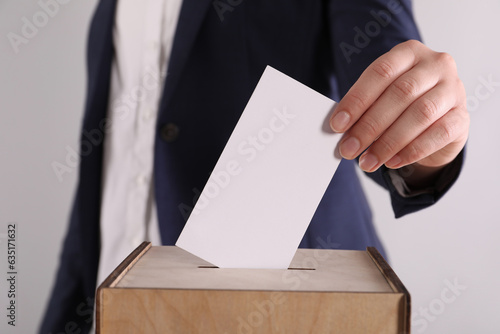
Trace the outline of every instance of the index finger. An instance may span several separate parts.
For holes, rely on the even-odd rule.
[[[421,44],[415,40],[396,45],[392,50],[381,56],[370,65],[365,70],[356,82],[338,104],[330,120],[330,125],[333,131],[342,133],[346,131],[359,119],[393,82],[403,74],[411,69],[418,61],[420,57],[412,46],[416,43]]]

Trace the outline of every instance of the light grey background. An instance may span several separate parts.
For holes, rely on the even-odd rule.
[[[367,178],[362,177],[373,208],[377,227],[387,248],[393,267],[412,294],[415,333],[499,333],[500,267],[498,257],[500,253],[499,200],[500,179],[498,168],[500,164],[498,126],[500,122],[500,86],[478,88],[485,78],[500,83],[500,67],[499,24],[500,2],[495,0],[464,1],[419,0],[414,3],[417,18],[425,41],[431,48],[449,53],[454,56],[471,101],[480,102],[470,108],[472,122],[466,165],[462,176],[450,193],[432,208],[398,220],[393,218],[387,194]],[[59,10],[34,36],[15,53],[7,38],[9,32],[21,34],[22,17],[31,18],[42,9],[35,1],[3,0],[0,4],[0,239],[0,267],[5,274],[5,235],[7,222],[18,223],[18,266],[19,270],[17,324],[15,329],[6,325],[5,308],[7,286],[3,273],[0,278],[0,333],[30,333],[35,331],[40,321],[52,285],[76,181],[76,168],[63,175],[60,182],[52,167],[53,162],[64,164],[69,150],[76,149],[83,104],[85,85],[84,52],[89,19],[97,1],[72,1],[60,5]],[[446,289],[451,282],[463,287],[454,294]]]

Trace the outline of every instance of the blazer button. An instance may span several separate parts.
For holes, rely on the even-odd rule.
[[[165,142],[169,143],[174,142],[177,138],[179,134],[179,129],[177,125],[173,123],[166,123],[161,129],[161,137]]]

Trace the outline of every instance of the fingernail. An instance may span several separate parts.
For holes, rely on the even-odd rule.
[[[378,163],[378,160],[376,156],[372,154],[368,153],[368,154],[365,153],[360,159],[360,167],[365,171],[370,172],[375,168]]]
[[[385,163],[386,167],[391,168],[396,168],[401,162],[402,160],[398,155],[394,155],[390,160]]]
[[[341,144],[339,149],[342,156],[347,159],[352,159],[356,157],[356,153],[357,153],[360,147],[360,143],[358,139],[354,137],[350,137]]]
[[[350,114],[344,111],[339,111],[333,118],[330,123],[332,130],[336,132],[344,132],[350,120]]]

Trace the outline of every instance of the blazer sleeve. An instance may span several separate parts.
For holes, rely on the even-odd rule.
[[[44,315],[39,331],[40,334],[57,333],[87,333],[90,329],[92,323],[94,296],[85,294],[83,274],[85,267],[83,264],[81,250],[81,238],[79,233],[77,200],[75,200],[71,214],[69,227],[63,244],[63,248],[60,259],[59,267],[51,296]]]
[[[353,0],[349,1],[333,0],[328,3],[328,21],[330,41],[334,59],[335,79],[341,98],[345,95],[361,74],[373,61],[399,43],[412,39],[421,40],[412,12],[412,4],[410,0]],[[422,209],[434,204],[444,195],[457,179],[461,171],[464,159],[464,151],[462,151],[456,159],[446,168],[441,173],[434,187],[430,188],[425,191],[407,195],[401,194],[392,181],[389,169],[383,166],[373,173],[365,173],[379,184],[389,190],[393,210],[397,218]]]

